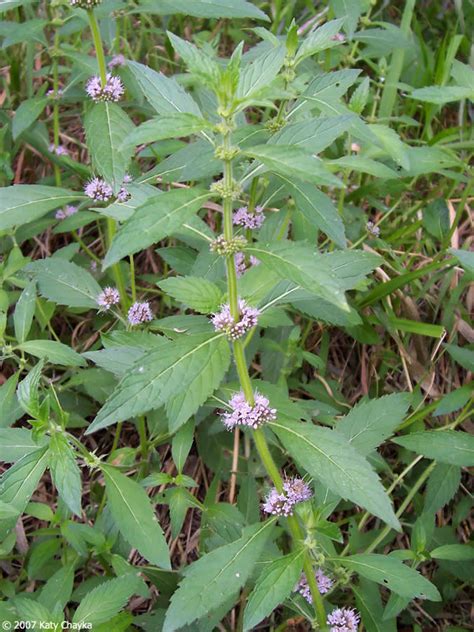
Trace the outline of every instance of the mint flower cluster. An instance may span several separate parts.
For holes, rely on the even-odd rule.
[[[222,413],[222,420],[225,426],[228,430],[232,430],[238,426],[246,426],[255,430],[269,421],[275,420],[277,411],[271,407],[268,399],[256,391],[254,394],[254,405],[249,404],[246,399],[245,394],[241,391],[231,398],[228,404],[232,411]]]
[[[243,298],[238,301],[239,315],[237,320],[233,318],[229,304],[222,305],[220,311],[212,315],[211,321],[216,331],[225,332],[230,340],[234,341],[242,337],[251,329],[257,325],[260,312],[257,308],[249,306]]]
[[[329,626],[330,632],[357,632],[360,619],[359,615],[353,608],[336,608],[327,616],[327,625]]]
[[[113,196],[113,190],[111,186],[102,178],[94,177],[87,183],[84,189],[85,195],[95,201],[102,202],[106,202],[110,200]]]
[[[259,229],[262,225],[265,219],[262,206],[256,206],[253,212],[249,211],[247,207],[242,207],[235,211],[233,215],[233,224],[237,226],[241,226],[248,229]]]
[[[59,220],[63,220],[73,215],[78,211],[77,207],[69,205],[68,205],[63,209],[59,209],[55,214],[55,218]]]
[[[98,102],[104,102],[109,101],[116,102],[120,100],[125,92],[124,87],[119,77],[115,76],[107,72],[105,85],[103,87],[100,76],[94,76],[89,79],[86,85],[86,92],[93,101]]]
[[[97,303],[103,311],[107,311],[114,305],[120,303],[120,295],[117,289],[109,286],[108,286],[97,296]]]
[[[317,583],[318,589],[321,594],[325,594],[330,591],[334,584],[333,580],[324,573],[321,569],[317,569],[314,574]],[[306,576],[303,572],[299,581],[294,590],[299,593],[305,598],[308,603],[312,604],[313,600]]]
[[[235,266],[236,270],[237,277],[241,278],[240,277],[250,268],[260,264],[260,262],[257,258],[252,255],[247,260],[243,252],[238,252],[234,257]]]
[[[130,308],[127,315],[128,321],[132,326],[135,326],[153,320],[153,313],[150,306],[148,302],[135,302]]]
[[[295,505],[310,499],[313,495],[309,486],[300,478],[294,477],[284,481],[282,493],[275,488],[271,489],[267,495],[262,507],[263,511],[268,514],[287,517],[293,515],[293,510]]]

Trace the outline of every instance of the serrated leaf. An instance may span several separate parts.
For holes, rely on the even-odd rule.
[[[162,632],[173,632],[184,626],[202,618],[226,602],[231,595],[236,595],[240,589],[246,582],[263,548],[273,529],[274,521],[271,520],[245,528],[242,533],[242,537],[234,542],[222,546],[203,556],[197,561],[191,564],[185,571],[185,576],[171,600],[171,604],[167,612]]]
[[[195,383],[197,375],[201,374],[200,391],[195,393],[197,405],[201,405],[220,383],[227,369],[229,360],[229,352],[227,340],[221,335],[187,335],[175,342],[169,342],[150,352],[141,358],[121,381],[88,429],[87,434],[116,422],[121,421],[160,407],[173,397],[187,391],[191,384]],[[206,380],[203,369],[209,362],[213,365],[212,379]],[[217,359],[218,368],[215,365]]]
[[[351,582],[351,588],[355,596],[357,607],[361,614],[363,622],[368,632],[397,632],[396,625],[396,619],[383,620],[383,616],[384,612],[379,590],[376,584],[361,577],[359,584],[355,585]]]
[[[196,277],[189,276],[187,277],[171,277],[158,283],[159,287],[179,302],[200,313],[208,314],[218,309],[222,301],[223,296],[219,287],[210,281]]]
[[[172,443],[172,457],[179,474],[181,474],[194,439],[194,424],[193,420],[191,420],[183,426],[176,434],[173,438]]]
[[[135,481],[122,474],[115,468],[103,465],[102,470],[104,475],[108,504],[113,518],[122,535],[132,547],[135,547],[146,560],[163,568],[170,569],[169,550],[162,530],[157,520],[149,499],[144,489]]]
[[[213,89],[217,88],[221,79],[221,69],[217,60],[207,55],[205,51],[199,49],[193,44],[181,38],[167,30],[168,37],[175,51],[182,59],[190,72],[199,78],[201,82]]]
[[[285,448],[300,465],[312,476],[318,479],[332,491],[343,498],[348,499],[379,517],[392,527],[398,530],[400,526],[388,497],[377,476],[368,463],[345,438],[335,431],[306,423],[294,422],[287,419],[279,420],[269,423]]]
[[[39,444],[33,440],[32,431],[26,428],[5,428],[0,430],[0,461],[9,462],[14,462],[26,455],[39,449]]]
[[[171,138],[179,138],[195,134],[212,127],[210,123],[202,118],[193,114],[187,113],[176,113],[164,116],[152,118],[134,129],[123,141],[123,146],[129,146],[133,147],[141,144],[154,142]]]
[[[318,28],[309,34],[304,40],[296,54],[296,62],[298,63],[307,57],[332,47],[341,44],[335,37],[339,32],[344,22],[344,19],[336,19],[328,22]]]
[[[76,352],[68,346],[60,342],[48,340],[28,340],[17,347],[22,351],[41,359],[44,359],[51,363],[66,366],[85,366],[85,360]]]
[[[354,114],[337,116],[313,118],[311,119],[288,124],[270,138],[268,145],[293,145],[297,147],[306,149],[313,154],[318,154],[328,147],[338,138],[350,129],[355,118]]]
[[[343,435],[362,455],[366,456],[385,440],[400,425],[409,406],[410,396],[404,393],[398,393],[371,400],[364,400],[357,404],[347,415],[337,422],[335,429]]]
[[[338,562],[362,576],[378,583],[400,596],[412,599],[417,598],[428,599],[432,601],[440,601],[441,597],[436,587],[422,575],[412,568],[407,566],[394,556],[371,554],[360,554],[338,558]]]
[[[12,134],[14,141],[18,138],[22,132],[28,129],[39,117],[48,103],[48,97],[33,97],[22,102],[16,111],[12,123]]]
[[[241,69],[236,95],[237,100],[243,101],[250,98],[272,82],[278,74],[284,62],[286,52],[286,48],[281,45],[279,46],[265,50],[247,65]]]
[[[4,230],[31,222],[35,221],[49,212],[61,206],[66,205],[78,200],[85,199],[84,194],[62,188],[39,185],[15,185],[8,187],[0,188],[0,230]]]
[[[28,265],[26,269],[37,281],[40,294],[55,303],[72,307],[97,308],[97,297],[102,289],[92,275],[85,269],[69,261],[63,260],[59,263],[57,259],[49,258],[42,260],[36,261]]]
[[[189,113],[200,116],[200,109],[196,103],[192,98],[177,82],[174,78],[170,78],[149,68],[149,67],[134,61],[127,61],[127,67],[131,70],[145,97],[153,108],[160,114],[167,114],[179,112]]]
[[[256,625],[265,618],[288,597],[295,587],[300,576],[304,560],[304,550],[302,549],[291,553],[266,565],[248,599],[244,615],[243,627],[245,631],[254,629]]]
[[[343,28],[348,34],[349,38],[351,38],[357,26],[358,21],[363,12],[369,8],[370,4],[367,0],[331,0],[330,5],[334,12],[337,18],[343,18]]]
[[[437,463],[430,475],[427,482],[423,512],[435,514],[451,500],[458,490],[461,479],[461,470],[459,466],[442,463]]]
[[[132,574],[128,574],[104,582],[86,594],[74,614],[73,621],[77,626],[90,624],[95,626],[101,623],[109,621],[113,617],[123,608],[131,596],[138,590],[139,582],[139,578]]]
[[[246,0],[153,0],[153,2],[148,1],[140,3],[140,11],[152,12],[164,15],[177,14],[183,14],[196,17],[211,18],[254,18],[269,21],[269,19],[265,13]]]
[[[93,169],[105,179],[113,188],[116,194],[123,182],[133,150],[131,146],[122,146],[123,139],[130,135],[134,127],[131,120],[118,104],[111,102],[95,103],[86,114],[84,121],[87,143],[92,163]]]
[[[126,222],[115,236],[103,262],[104,269],[117,262],[123,257],[144,249],[170,235],[197,212],[209,197],[210,193],[202,190],[193,188],[176,190],[164,193],[152,199],[137,209],[132,217]]]
[[[74,581],[74,565],[69,563],[58,570],[50,577],[42,589],[38,601],[52,612],[58,604],[61,610],[65,608],[68,601],[70,600]]]
[[[470,467],[474,465],[474,436],[462,431],[447,430],[443,431],[434,431],[416,432],[400,437],[395,437],[392,441],[410,450],[429,458],[440,462],[454,465]]]
[[[16,395],[16,389],[19,373],[15,373],[5,383],[0,386],[0,428],[4,428],[10,426],[23,414]]]
[[[81,501],[82,487],[81,474],[75,458],[75,454],[64,435],[57,433],[51,435],[50,444],[49,464],[53,483],[57,490],[60,497],[72,512],[81,518]]]
[[[26,286],[22,292],[16,305],[13,319],[14,319],[15,336],[20,343],[25,341],[30,330],[35,310],[36,292],[36,281],[31,281]]]

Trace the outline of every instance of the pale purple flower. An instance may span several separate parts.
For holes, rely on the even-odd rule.
[[[82,8],[87,10],[92,8],[100,4],[102,0],[70,0],[70,2],[71,6],[76,7]]]
[[[86,195],[93,200],[103,202],[109,201],[113,195],[113,189],[102,178],[95,177],[87,183],[84,189]]]
[[[231,430],[237,426],[247,426],[253,429],[256,429],[268,422],[276,419],[276,409],[270,407],[269,400],[257,391],[254,394],[255,403],[253,406],[247,402],[244,392],[240,391],[231,398],[228,404],[232,411],[222,413],[223,422],[227,429]]]
[[[248,207],[242,207],[235,211],[233,215],[233,224],[236,225],[242,226],[249,229],[257,229],[261,227],[265,219],[262,206],[256,206],[253,212],[249,212]]]
[[[221,306],[221,311],[214,314],[211,319],[216,331],[224,331],[230,340],[236,340],[240,338],[257,324],[260,311],[256,308],[247,305],[246,300],[240,299],[238,303],[239,313],[239,319],[236,320],[232,317],[229,304],[225,304]]]
[[[332,36],[331,40],[339,42],[345,42],[345,37],[343,33],[339,32]]]
[[[330,628],[330,632],[357,632],[360,619],[359,615],[353,608],[336,608],[327,616],[327,624]]]
[[[89,79],[86,85],[86,91],[91,98],[93,100],[97,102],[104,101],[112,101],[116,102],[120,100],[124,93],[124,87],[120,78],[109,73],[107,73],[105,86],[102,86],[101,80],[99,76],[94,76]]]
[[[90,269],[93,273],[97,272],[98,266],[97,267],[97,262],[94,260],[93,259],[90,263]]]
[[[56,92],[54,89],[49,89],[46,94],[47,97],[53,99],[58,99],[62,97],[63,95],[63,91],[62,89],[58,89]]]
[[[135,302],[130,308],[127,316],[128,320],[131,325],[136,325],[150,321],[153,319],[153,315],[152,311],[148,302]]]
[[[366,225],[367,231],[371,234],[376,237],[380,237],[380,228],[373,223],[375,222],[369,221],[368,221]]]
[[[312,496],[311,488],[301,479],[296,477],[286,480],[283,484],[283,491],[279,492],[274,488],[270,491],[266,497],[262,507],[264,512],[269,514],[288,517],[287,516],[293,515],[293,509],[296,504],[309,500]]]
[[[108,68],[111,69],[118,67],[124,66],[126,62],[125,58],[123,54],[116,54],[118,55],[113,56],[111,60],[108,63]]]
[[[120,296],[119,291],[115,288],[108,286],[107,285],[97,297],[97,304],[105,311],[109,310],[111,306],[118,304],[120,301]]]
[[[123,183],[126,184],[131,183],[133,181],[133,177],[128,173],[126,173],[123,179]]]
[[[315,578],[317,582],[319,592],[322,594],[325,594],[330,591],[334,584],[333,580],[325,574],[320,568],[315,571]],[[298,592],[311,604],[313,603],[311,592],[307,580],[306,576],[303,572],[299,581],[294,590]]]
[[[260,261],[255,257],[252,254],[247,261],[244,252],[238,252],[234,257],[235,266],[236,270],[237,277],[241,277],[246,271],[252,267],[260,264]]]
[[[55,218],[59,220],[63,220],[73,215],[78,211],[77,207],[69,205],[68,205],[63,209],[61,209],[56,212],[55,217]]]
[[[48,149],[51,153],[55,153],[58,157],[59,156],[69,155],[67,148],[62,145],[55,146],[53,142],[52,144],[50,144]]]
[[[117,201],[121,203],[123,203],[130,199],[131,195],[127,189],[123,186],[122,186],[119,191],[117,195]]]

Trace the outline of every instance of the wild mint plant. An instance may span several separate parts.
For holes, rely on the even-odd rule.
[[[465,593],[472,548],[465,541],[469,499],[458,490],[474,449],[467,425],[473,393],[456,368],[444,382],[439,378],[450,366],[473,370],[467,313],[473,256],[461,243],[472,186],[467,177],[466,101],[473,98],[474,72],[466,62],[460,34],[443,44],[428,86],[415,72],[425,43],[415,24],[415,2],[406,1],[399,27],[385,21],[377,3],[331,1],[319,14],[309,3],[251,3],[244,0],[149,2],[78,0],[35,4],[16,0],[5,8],[18,30],[4,39],[4,49],[25,47],[25,100],[8,93],[16,113],[2,134],[4,156],[23,156],[7,167],[0,198],[1,263],[0,324],[5,379],[0,388],[0,456],[7,465],[0,479],[0,561],[11,578],[0,581],[0,619],[100,630],[284,630],[294,622],[306,629],[340,632],[391,630],[443,616],[440,608]],[[456,130],[438,130],[445,104],[458,103]],[[45,167],[20,178],[24,154],[42,155]],[[33,73],[35,52],[48,57],[48,66]],[[13,53],[10,62],[12,85],[22,73]]]

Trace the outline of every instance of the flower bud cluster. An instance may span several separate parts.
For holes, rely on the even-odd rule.
[[[225,239],[224,235],[221,235],[211,242],[210,247],[211,252],[214,252],[222,256],[231,256],[236,254],[240,252],[245,248],[247,244],[247,240],[242,236],[236,236],[229,240]]]

